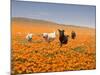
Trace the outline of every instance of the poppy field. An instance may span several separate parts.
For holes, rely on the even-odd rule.
[[[94,28],[78,27],[79,26],[62,25],[54,23],[43,21],[35,21],[37,20],[32,21],[20,19],[15,19],[13,20],[12,21],[12,28],[11,53],[11,71],[13,75],[20,74],[38,73],[47,72],[55,72],[68,71],[83,70],[87,70],[96,69],[96,47],[95,34],[95,30]],[[65,34],[69,35],[68,42],[67,44],[62,45],[62,47],[60,47],[59,42],[59,35],[57,29],[63,29],[65,30]],[[44,32],[51,32],[56,31],[57,35],[57,36],[54,40],[49,42],[49,43],[45,41],[41,34]],[[32,37],[32,41],[30,42],[25,39],[25,38],[28,32],[29,33],[35,34]],[[73,31],[73,29],[76,33],[76,37],[75,39],[71,39],[71,31]]]

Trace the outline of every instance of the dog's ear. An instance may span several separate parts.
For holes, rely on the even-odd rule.
[[[66,32],[64,30],[61,31]]]
[[[58,29],[59,32],[62,30]]]

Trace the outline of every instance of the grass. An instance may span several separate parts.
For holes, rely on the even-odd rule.
[[[21,58],[19,58],[14,61],[19,61],[24,63],[24,62],[28,60]]]
[[[48,58],[51,57],[51,58],[55,56],[55,54],[51,53],[47,54],[43,55],[43,56]]]
[[[78,46],[74,48],[70,48],[73,50],[81,53],[85,52],[85,47],[81,46]]]
[[[25,45],[27,44],[27,40],[17,40],[20,44]]]

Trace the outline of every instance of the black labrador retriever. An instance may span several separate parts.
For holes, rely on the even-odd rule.
[[[62,30],[58,29],[59,33],[59,37],[60,45],[62,48],[62,44],[67,44],[68,43],[68,39],[69,35],[64,35],[64,30]]]

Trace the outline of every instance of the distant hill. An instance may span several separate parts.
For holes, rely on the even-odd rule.
[[[84,27],[72,25],[59,24],[54,22],[42,20],[37,19],[33,19],[21,17],[13,17],[12,20],[12,22],[20,23],[24,23],[21,25],[25,24],[26,25],[42,25],[47,26],[48,25],[52,26],[52,25],[57,27],[61,27],[59,26],[64,27],[68,27],[81,28],[90,28],[88,27]],[[91,29],[92,29],[92,28],[91,27]]]
[[[20,17],[13,17],[12,20],[14,22],[21,22],[25,23],[23,22],[28,23],[35,23],[36,24],[37,23],[42,25],[43,24],[47,24],[56,25],[58,24],[53,22],[41,20],[37,19],[33,19]]]

